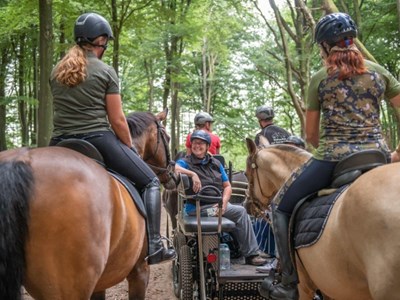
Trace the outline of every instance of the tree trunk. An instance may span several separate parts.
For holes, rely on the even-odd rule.
[[[53,106],[50,88],[49,85],[49,80],[52,68],[52,60],[48,58],[53,57],[53,46],[52,39],[53,35],[52,20],[52,0],[39,0],[40,33],[40,78],[39,98],[38,121],[38,137],[37,139],[39,147],[47,146],[49,142],[51,135],[53,115]]]
[[[8,49],[4,47],[1,51],[0,75],[0,151],[7,150],[6,133],[6,113],[5,94],[6,82],[5,84],[6,74],[7,76],[6,72],[8,61],[9,63]]]
[[[111,8],[112,16],[111,14],[112,22],[112,28],[114,37],[113,46],[113,67],[115,70],[118,75],[119,73],[118,74],[119,67],[119,47],[120,49],[119,43],[119,39],[121,27],[118,26],[118,15],[117,2],[116,0],[112,0],[111,3]]]
[[[25,147],[29,145],[28,120],[28,105],[26,100],[25,85],[25,67],[26,69],[25,62],[25,41],[26,35],[22,34],[19,39],[19,45],[18,50],[19,48],[18,61],[18,97],[19,95],[18,104],[18,112],[21,129],[21,146]]]
[[[399,33],[400,31],[400,0],[397,0],[397,16],[398,28]]]

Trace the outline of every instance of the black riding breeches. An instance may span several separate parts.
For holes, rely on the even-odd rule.
[[[120,141],[113,132],[107,131],[101,131],[97,132],[93,132],[85,134],[69,135],[63,135],[52,139],[49,146],[53,146],[62,140],[70,138],[74,138],[83,139],[89,142],[95,146],[104,158],[104,162],[107,167],[126,177],[134,183],[139,192],[142,192],[143,188],[153,181],[156,177],[155,173],[150,168],[134,151]]]
[[[291,215],[298,201],[310,194],[329,186],[331,182],[334,169],[338,162],[334,161],[325,161],[312,158],[304,164],[299,170],[299,172],[294,173],[287,181],[274,200],[274,203],[278,205],[277,209],[282,212]]]

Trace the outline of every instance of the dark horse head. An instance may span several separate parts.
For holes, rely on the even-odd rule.
[[[139,154],[143,159],[155,173],[165,188],[170,189],[175,188],[176,184],[175,183],[176,179],[174,173],[174,166],[171,160],[169,146],[170,137],[167,133],[165,128],[161,122],[166,119],[168,111],[166,108],[165,110],[155,115],[149,112],[135,112],[128,115],[127,120],[134,145],[136,148]]]

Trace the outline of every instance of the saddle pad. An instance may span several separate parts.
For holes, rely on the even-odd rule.
[[[319,197],[312,196],[307,198],[301,205],[296,212],[294,218],[295,218],[294,233],[293,237],[295,249],[311,246],[318,241],[325,227],[329,215],[336,200],[340,195],[348,186],[344,186],[334,191],[332,194]]]
[[[109,170],[109,174],[115,178],[118,181],[127,189],[129,193],[140,213],[146,220],[147,216],[145,208],[144,203],[139,193],[135,187],[133,183],[126,178]]]

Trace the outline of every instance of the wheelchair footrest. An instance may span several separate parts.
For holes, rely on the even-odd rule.
[[[258,287],[261,282],[259,281],[247,281],[249,282],[241,281],[235,282],[227,282],[220,287],[223,289],[223,299],[225,300],[242,299],[265,300],[258,292]]]

